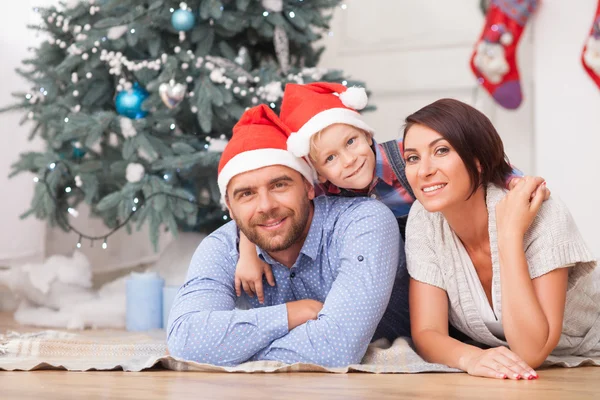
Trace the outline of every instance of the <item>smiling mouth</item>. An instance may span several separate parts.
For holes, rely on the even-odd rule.
[[[279,228],[287,218],[288,217],[283,217],[285,218],[266,224],[259,224],[258,226],[264,229],[271,230]]]
[[[350,178],[356,175],[364,166],[366,162],[367,161],[363,161],[363,163],[351,174],[346,177],[346,179]]]
[[[422,189],[423,192],[428,194],[430,193],[434,193],[444,188],[447,184],[445,183],[441,184],[427,187]]]

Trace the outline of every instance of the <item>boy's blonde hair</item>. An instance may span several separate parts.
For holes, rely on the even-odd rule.
[[[321,138],[322,134],[325,130],[331,126],[331,125],[319,131],[310,137],[310,148],[309,152],[308,157],[311,163],[317,162],[316,158],[316,154],[319,149],[317,143]],[[351,126],[361,132],[367,138],[373,139],[373,134],[370,132],[360,128],[358,128],[352,125],[342,124],[344,125]]]

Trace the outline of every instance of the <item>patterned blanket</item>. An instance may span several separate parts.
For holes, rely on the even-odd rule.
[[[108,370],[121,369],[125,371],[140,371],[155,367],[179,371],[227,372],[319,372],[340,373],[355,372],[382,373],[460,372],[442,365],[427,363],[416,354],[409,339],[399,338],[391,345],[386,339],[372,343],[361,363],[343,368],[328,368],[311,364],[296,364],[290,365],[273,361],[248,362],[234,367],[223,367],[186,361],[168,355],[163,334],[155,335],[135,334],[123,332],[96,332],[81,334],[57,331],[43,331],[43,332],[23,334],[9,333],[0,336],[0,370],[65,369],[71,371]],[[562,358],[550,357],[544,366],[556,365],[566,367],[573,367],[581,365],[593,365],[600,366],[600,358],[566,357]]]

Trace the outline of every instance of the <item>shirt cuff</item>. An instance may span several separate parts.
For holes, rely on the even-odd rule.
[[[289,332],[288,327],[288,316],[286,303],[279,305],[255,309],[258,321],[258,325],[267,337],[271,338],[271,341],[275,340],[285,335]]]

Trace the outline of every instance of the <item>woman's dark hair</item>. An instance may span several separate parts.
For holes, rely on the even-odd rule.
[[[445,98],[439,100],[420,109],[406,118],[404,130],[404,141],[410,128],[414,125],[423,125],[437,132],[446,139],[456,151],[466,166],[471,182],[472,191],[469,197],[475,193],[479,186],[486,186],[489,182],[504,187],[507,178],[513,170],[504,151],[502,140],[489,119],[482,113],[476,109],[458,100]],[[477,167],[476,161],[480,161],[481,173]]]

